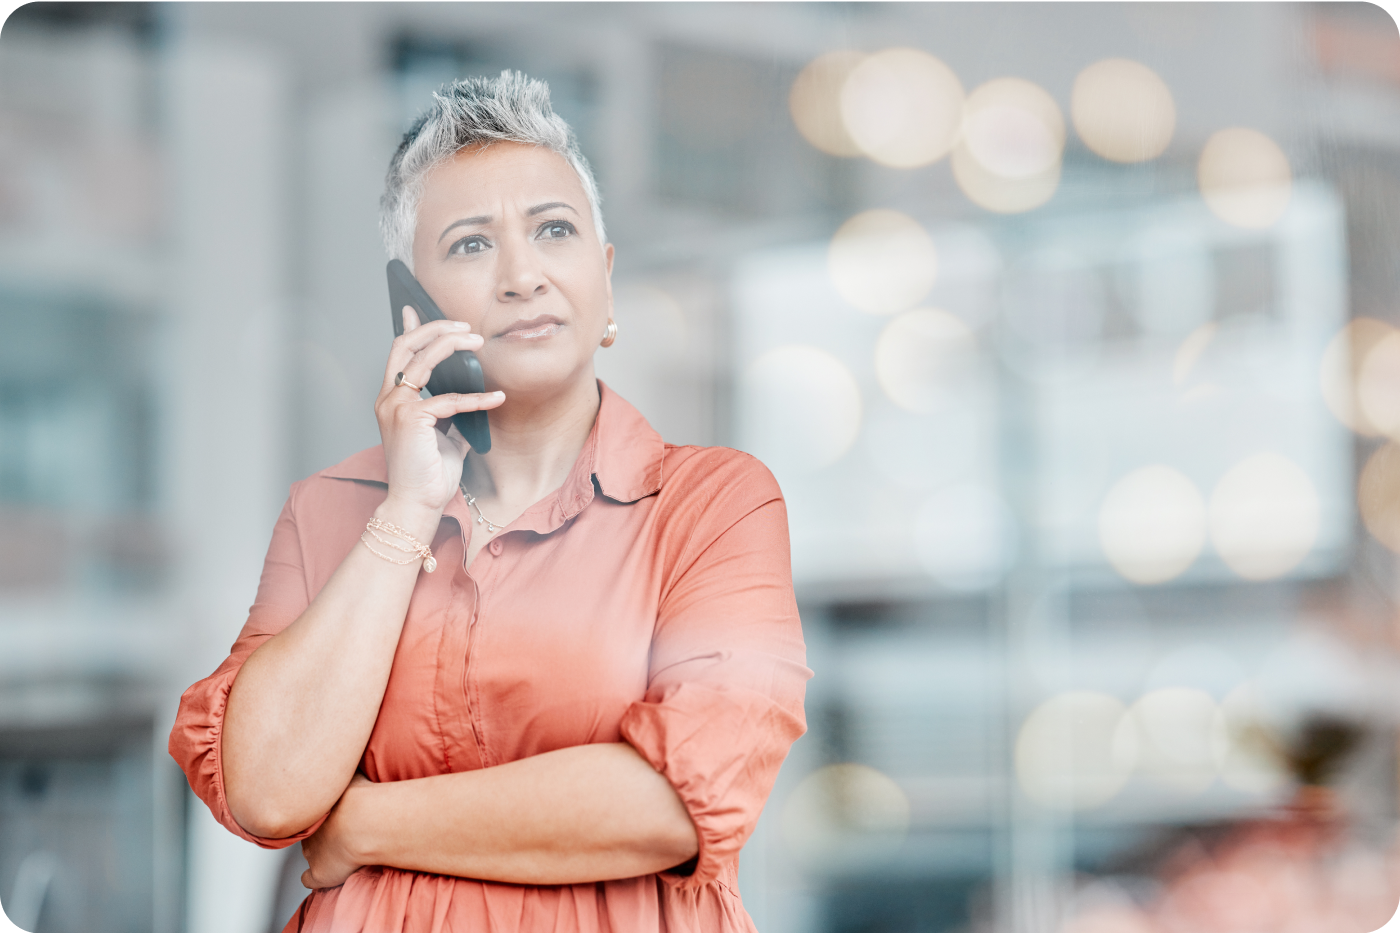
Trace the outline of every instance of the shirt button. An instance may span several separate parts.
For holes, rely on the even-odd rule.
[[[493,555],[500,555],[502,548],[502,543],[498,540],[492,542],[489,546],[490,550]]]

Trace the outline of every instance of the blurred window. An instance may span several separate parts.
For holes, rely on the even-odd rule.
[[[104,591],[158,586],[163,577],[166,550],[156,517],[162,488],[158,460],[159,290],[163,202],[151,51],[158,20],[144,4],[36,4],[20,8],[5,26],[6,48],[0,59],[0,80],[10,90],[0,102],[0,115],[11,128],[3,152],[7,170],[0,181],[0,326],[7,336],[0,350],[0,589]]]

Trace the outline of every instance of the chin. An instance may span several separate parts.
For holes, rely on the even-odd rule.
[[[566,345],[561,341],[552,346],[535,346],[511,347],[505,353],[493,354],[491,360],[481,359],[488,390],[500,390],[506,393],[508,404],[512,396],[534,396],[549,395],[571,387],[580,376],[582,368],[591,370],[591,355],[581,360],[576,347]]]

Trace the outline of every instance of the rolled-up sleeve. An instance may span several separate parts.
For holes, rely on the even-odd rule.
[[[228,656],[212,675],[192,685],[182,696],[167,749],[185,773],[192,789],[222,825],[238,836],[266,848],[283,848],[315,832],[325,817],[295,836],[273,839],[256,836],[246,831],[233,817],[227,804],[222,765],[222,733],[230,690],[241,667],[254,650],[301,615],[309,603],[301,547],[294,514],[295,488],[275,526],[255,599],[246,622]]]
[[[691,889],[713,881],[735,860],[754,827],[791,744],[806,730],[803,708],[806,681],[810,677],[792,583],[786,510],[775,481],[758,462],[748,458],[737,488],[712,498],[688,520],[694,529],[678,574],[663,596],[653,639],[649,684],[645,697],[626,710],[621,725],[622,736],[676,789],[697,830],[699,849],[692,874],[662,874],[667,883]]]

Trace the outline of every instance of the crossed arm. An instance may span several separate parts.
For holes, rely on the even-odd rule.
[[[357,774],[323,826],[302,844],[311,867],[302,880],[310,888],[336,886],[361,865],[378,865],[488,880],[530,884],[563,884],[631,877],[663,871],[689,859],[698,850],[694,827],[671,786],[628,745],[620,743],[567,748],[487,769],[377,785]]]
[[[514,883],[580,883],[656,873],[688,860],[698,849],[695,828],[673,787],[627,744],[594,745],[563,749],[484,770],[382,784],[367,781],[355,772],[377,717],[418,567],[384,562],[356,546],[301,616],[254,651],[239,671],[229,696],[222,739],[225,792],[232,817],[251,834],[273,840],[301,833],[330,809],[330,816],[303,845],[313,868],[303,880],[317,887],[339,884],[358,866],[373,864]],[[436,515],[409,526],[421,540],[431,540]],[[384,516],[399,525],[408,521],[400,511]]]

